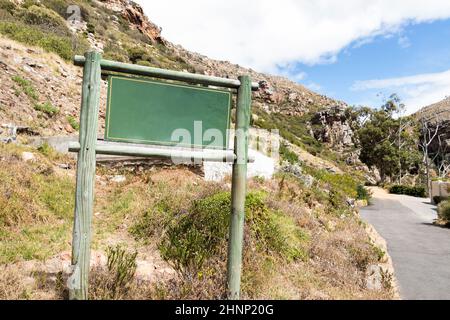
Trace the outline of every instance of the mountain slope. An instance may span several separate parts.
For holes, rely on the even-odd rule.
[[[328,143],[316,138],[311,122],[318,111],[337,108],[343,110],[347,107],[345,103],[315,93],[287,79],[256,72],[225,61],[212,60],[199,54],[187,51],[163,38],[159,27],[152,23],[144,14],[141,7],[131,1],[122,0],[80,1],[53,0],[27,1],[20,6],[18,1],[0,0],[0,34],[6,37],[24,43],[21,55],[8,49],[12,44],[5,43],[2,47],[2,61],[0,75],[8,88],[13,88],[13,93],[1,90],[0,103],[5,106],[21,105],[23,110],[0,111],[2,123],[8,122],[31,127],[43,135],[73,133],[75,125],[70,125],[77,116],[79,108],[79,91],[80,71],[69,66],[71,57],[76,54],[82,54],[91,48],[101,51],[104,58],[149,66],[193,72],[223,77],[236,78],[242,74],[249,74],[254,80],[260,82],[261,88],[254,96],[254,126],[266,129],[280,129],[282,137],[318,155],[328,146],[333,149],[335,143]],[[81,21],[68,22],[67,7],[74,3],[81,8]],[[20,91],[27,91],[26,84],[20,81],[17,76],[29,80],[37,93],[34,97],[26,96]],[[27,51],[31,45],[49,52],[57,53],[62,59],[55,59],[41,54],[42,50],[36,49],[37,55]],[[349,127],[341,117],[339,121],[328,124],[331,131],[342,124]],[[53,74],[42,75],[46,71],[47,60],[40,57],[48,58]],[[328,151],[321,155],[325,157],[330,156]],[[342,139],[338,137],[335,141],[339,144]],[[58,83],[66,83],[61,89]],[[31,53],[31,61],[26,60]],[[60,64],[55,66],[53,59]],[[68,99],[59,99],[65,95]]]
[[[416,114],[417,117],[422,118],[422,117],[427,119],[437,117],[436,119],[437,121],[442,120],[450,120],[450,97],[447,97],[447,98],[443,100],[429,106],[425,107],[418,112]]]
[[[0,0],[0,123],[20,125],[19,144],[0,144],[0,299],[25,298],[63,298],[69,260],[75,181],[75,165],[74,160],[57,153],[45,144],[38,149],[26,146],[28,135],[77,135],[83,69],[73,66],[70,58],[93,47],[103,52],[103,58],[149,66],[232,77],[245,73],[261,83],[262,89],[255,94],[252,122],[253,127],[279,130],[286,143],[280,150],[282,158],[289,162],[273,180],[257,178],[249,181],[243,279],[243,297],[253,299],[392,299],[391,275],[383,267],[386,253],[372,242],[359,218],[354,199],[368,197],[361,194],[362,174],[345,161],[345,151],[357,155],[352,142],[352,130],[346,115],[345,104],[314,93],[288,80],[258,73],[223,61],[214,61],[174,45],[161,37],[160,29],[146,18],[140,7],[128,1],[68,1],[64,0],[18,1]],[[93,247],[108,256],[112,245],[120,244],[138,252],[136,278],[117,286],[117,275],[105,265],[95,265],[91,279],[91,298],[104,299],[210,299],[223,297],[226,265],[227,227],[230,205],[229,184],[207,182],[189,168],[159,168],[147,163],[98,166],[93,224]],[[68,4],[80,5],[83,21],[67,23],[65,14]],[[102,83],[99,134],[104,128],[106,83]],[[168,271],[170,280],[160,276]],[[147,271],[141,280],[142,267]]]

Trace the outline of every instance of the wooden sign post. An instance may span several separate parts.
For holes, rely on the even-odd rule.
[[[156,157],[173,157],[186,160],[233,162],[232,185],[232,205],[230,219],[227,278],[229,299],[239,299],[241,277],[247,179],[248,147],[248,134],[251,110],[251,92],[258,89],[258,84],[252,82],[247,75],[235,80],[154,68],[103,60],[100,54],[95,52],[89,52],[82,56],[76,56],[74,60],[75,64],[84,67],[83,79],[79,143],[70,144],[70,151],[78,153],[72,253],[72,273],[68,281],[69,295],[71,300],[84,300],[88,298],[88,280],[90,265],[91,224],[93,215],[96,154]],[[195,123],[200,121],[206,130],[211,129],[224,138],[211,141],[198,140],[185,146],[192,149],[181,150],[166,146],[180,145],[170,134],[174,129],[181,128],[196,135]],[[109,78],[105,142],[97,142],[101,76],[102,71],[115,72]],[[228,150],[228,131],[230,123],[231,89],[237,90],[236,129],[234,150]],[[228,91],[209,88],[204,86],[227,87]],[[138,143],[141,145],[125,145],[117,142]],[[172,81],[166,82],[152,80],[148,77]],[[203,87],[191,85],[200,83]]]

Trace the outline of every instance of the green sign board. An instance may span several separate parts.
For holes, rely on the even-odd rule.
[[[184,85],[179,84],[145,79],[119,76],[109,76],[106,122],[105,140],[110,141],[172,146],[195,147],[218,149],[228,149],[228,130],[230,125],[231,91],[217,90],[204,87]]]

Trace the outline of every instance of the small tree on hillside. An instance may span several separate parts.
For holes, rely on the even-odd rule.
[[[409,173],[413,167],[417,167],[419,163],[419,154],[417,147],[414,128],[411,126],[412,120],[407,117],[401,117],[404,107],[397,95],[393,94],[385,103],[380,110],[375,110],[371,112],[369,120],[357,131],[359,142],[361,149],[360,160],[370,167],[376,167],[379,171],[383,183],[388,178],[396,177],[400,183],[404,174]]]

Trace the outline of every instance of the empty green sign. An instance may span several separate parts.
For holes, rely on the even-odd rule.
[[[217,149],[228,149],[228,131],[230,123],[231,93],[227,91],[217,90],[203,87],[183,85],[137,78],[110,76],[109,80],[106,123],[105,140],[111,141],[163,145],[190,147],[192,146]]]

